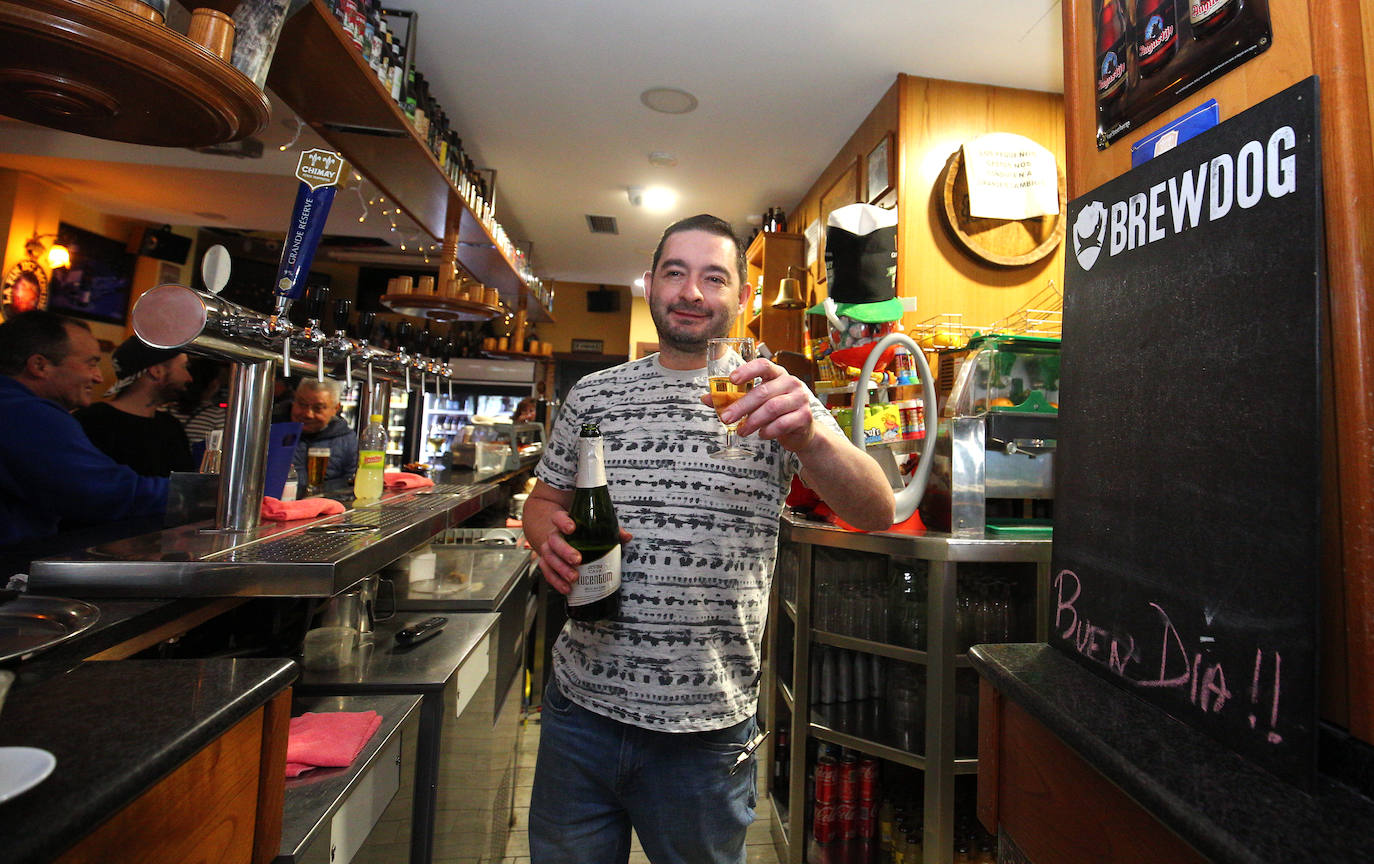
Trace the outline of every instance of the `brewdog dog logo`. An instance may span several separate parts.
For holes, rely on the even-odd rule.
[[[1229,217],[1296,192],[1299,184],[1298,148],[1312,146],[1310,135],[1301,143],[1293,125],[1281,122],[1262,136],[1244,141],[1235,151],[1206,152],[1206,143],[1216,139],[1208,137],[1183,153],[1170,153],[1170,163],[1182,162],[1188,153],[1203,151],[1179,171],[1157,180],[1149,175],[1150,162],[1130,174],[1140,173],[1144,182],[1116,200],[1078,199],[1079,210],[1073,221],[1073,252],[1081,270],[1090,271],[1104,252],[1109,258],[1140,249],[1172,236],[1225,222]]]

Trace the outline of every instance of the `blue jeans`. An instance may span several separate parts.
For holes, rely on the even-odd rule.
[[[529,835],[532,864],[625,864],[629,856],[632,825],[647,855],[654,864],[742,864],[745,860],[745,833],[754,818],[757,791],[755,757],[731,771],[757,726],[754,717],[723,729],[697,733],[658,732],[624,724],[582,708],[566,698],[551,680],[544,695],[539,749],[531,801]]]

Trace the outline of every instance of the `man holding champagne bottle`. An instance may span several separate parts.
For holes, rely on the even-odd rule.
[[[553,676],[544,696],[541,740],[530,813],[531,852],[534,863],[627,860],[632,826],[653,862],[743,862],[745,830],[754,817],[755,772],[751,754],[759,742],[755,720],[762,642],[780,510],[796,472],[845,520],[863,529],[885,529],[893,519],[893,495],[874,460],[849,444],[828,413],[798,379],[762,357],[739,362],[728,375],[736,385],[754,385],[717,417],[707,386],[707,340],[725,336],[752,295],[739,242],[728,223],[703,213],[667,227],[645,276],[645,290],[660,341],[660,353],[585,377],[570,393],[556,423],[524,512],[524,530],[550,586],[566,595],[577,579],[582,557],[566,540],[580,527],[571,515],[575,488],[592,483],[578,465],[579,433],[589,423],[601,433],[603,457],[594,478],[608,488],[620,529],[620,599],[602,620],[569,620],[555,645]],[[735,424],[734,442],[745,454],[724,463],[713,455],[721,449],[723,425]]]

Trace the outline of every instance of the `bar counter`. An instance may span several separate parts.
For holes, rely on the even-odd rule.
[[[1016,706],[1157,821],[1214,864],[1288,864],[1292,862],[1374,862],[1374,803],[1350,789],[1318,773],[1310,793],[1283,781],[1201,733],[1109,683],[1046,643],[975,645],[970,655],[973,665],[1006,703]],[[1040,843],[1069,844],[1062,849],[1088,850],[1094,842],[1127,842],[1104,800],[1089,810],[1055,799],[1054,789],[1037,787],[1035,794],[1043,811],[1034,830],[1016,815],[1029,812],[1019,801],[1023,776],[1004,764],[1001,776],[980,776],[980,797],[991,782],[1004,826],[1014,834],[1020,829]],[[979,722],[995,724],[1002,714],[983,701]],[[1046,858],[1024,849],[1033,862],[1087,860],[1069,856]],[[980,740],[980,753],[988,746],[1011,741],[998,734]],[[1060,759],[1050,776],[1067,776],[1068,765]]]
[[[50,752],[57,760],[51,775],[26,792],[0,805],[0,847],[5,861],[17,864],[54,860],[167,777],[171,781],[202,751],[215,753],[201,769],[213,768],[201,780],[222,787],[227,800],[223,809],[206,813],[221,829],[231,821],[231,807],[251,817],[257,806],[260,728],[254,728],[252,715],[292,684],[298,669],[290,659],[218,659],[214,660],[166,660],[89,663],[35,685],[14,688],[0,713],[0,746],[36,747]],[[247,749],[234,760],[225,749],[211,746],[235,735],[242,723]],[[171,831],[166,823],[129,826],[139,832]],[[211,804],[214,794],[187,801],[189,811]],[[254,827],[252,818],[234,826],[234,839],[242,843],[240,832]],[[184,791],[207,791],[191,777]]]

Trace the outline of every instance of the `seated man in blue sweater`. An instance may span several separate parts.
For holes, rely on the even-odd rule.
[[[168,479],[141,476],[130,468],[117,463],[94,446],[70,412],[90,404],[96,387],[103,384],[98,343],[85,324],[42,310],[23,313],[0,324],[0,468],[0,546],[56,534],[60,526],[82,526],[162,514],[167,507]]]

